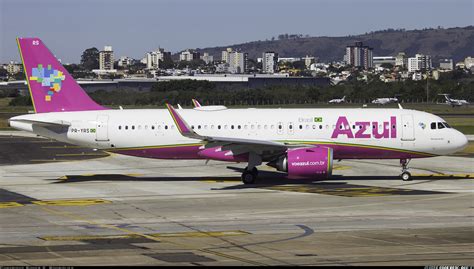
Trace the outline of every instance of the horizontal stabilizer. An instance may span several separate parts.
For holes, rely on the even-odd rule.
[[[13,122],[20,122],[34,124],[40,126],[53,126],[60,127],[58,126],[66,127],[71,126],[71,123],[64,121],[60,120],[56,121],[40,121],[36,120],[20,119],[11,119],[8,121]]]

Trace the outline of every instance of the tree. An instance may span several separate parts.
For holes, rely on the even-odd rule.
[[[164,57],[164,59],[163,60],[159,60],[159,68],[162,69],[170,69],[174,68],[174,63],[171,57]]]
[[[393,64],[389,63],[383,63],[382,62],[381,67],[388,69],[392,69],[393,68]]]
[[[99,67],[99,51],[97,48],[93,47],[93,48],[86,49],[83,53],[81,57],[81,65],[85,68],[83,69],[89,70],[98,69]]]

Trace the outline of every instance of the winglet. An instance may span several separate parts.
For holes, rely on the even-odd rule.
[[[194,138],[200,138],[200,136],[194,132],[184,120],[178,113],[170,104],[166,103],[166,106],[172,117],[180,133],[184,136]]]
[[[196,99],[192,99],[193,104],[197,109],[197,107],[201,107],[201,105]]]

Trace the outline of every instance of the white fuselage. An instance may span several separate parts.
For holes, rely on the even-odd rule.
[[[288,143],[321,144],[332,146],[345,146],[394,150],[398,152],[410,152],[421,153],[420,157],[428,157],[453,153],[465,147],[467,140],[463,134],[453,128],[442,128],[430,129],[432,123],[441,123],[445,121],[436,115],[418,111],[402,109],[250,109],[228,109],[212,111],[206,111],[194,109],[179,109],[181,115],[198,135],[279,141]],[[44,113],[23,115],[12,118],[10,123],[12,127],[61,141],[87,147],[111,150],[194,144],[202,143],[202,141],[185,137],[181,135],[168,111],[164,109],[132,109],[130,110],[114,110]],[[33,120],[48,122],[64,121],[71,126],[60,128],[53,128],[15,121],[15,119]],[[341,147],[335,151],[335,158],[362,158],[360,153],[352,156],[350,149]],[[386,158],[399,158],[397,154],[380,156],[376,153],[364,153],[365,158],[371,159]],[[160,156],[142,156],[145,157],[160,158]]]

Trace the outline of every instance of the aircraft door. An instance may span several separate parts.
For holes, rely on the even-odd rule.
[[[109,141],[108,132],[108,122],[109,116],[107,115],[99,115],[97,116],[96,127],[96,141]]]
[[[407,115],[402,115],[402,135],[401,140],[404,141],[414,141],[415,139],[415,133],[414,124],[413,115],[409,114],[405,114]]]

